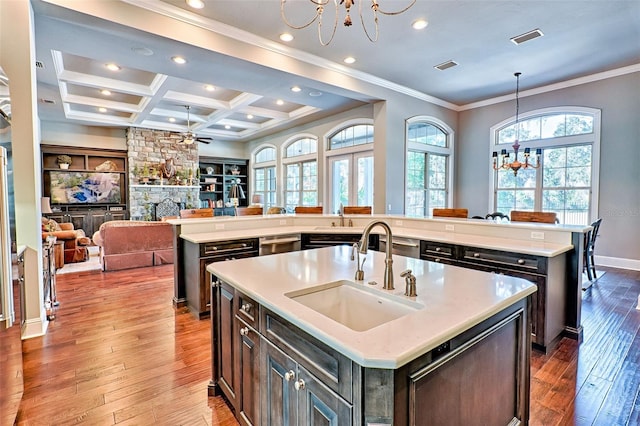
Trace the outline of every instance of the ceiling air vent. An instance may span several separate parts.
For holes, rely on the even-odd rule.
[[[36,68],[40,69],[44,69],[45,67],[44,68],[44,63],[40,61],[36,61],[35,64]]]
[[[55,101],[50,99],[40,98],[42,99],[39,99],[40,102],[46,104],[55,104]]]
[[[433,67],[437,69],[443,71],[450,68],[454,67],[458,65],[459,64],[452,60],[449,60]]]
[[[510,39],[514,44],[518,45],[533,39],[540,37],[544,35],[540,29],[536,29],[526,33],[513,37]]]

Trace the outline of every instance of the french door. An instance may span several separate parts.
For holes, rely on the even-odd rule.
[[[329,163],[330,177],[329,181],[330,189],[330,212],[337,213],[341,205],[358,206],[373,206],[373,153],[370,151],[329,157]]]

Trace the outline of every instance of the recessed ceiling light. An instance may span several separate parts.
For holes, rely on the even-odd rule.
[[[428,22],[424,19],[418,19],[412,23],[412,28],[417,30],[421,30],[427,27],[428,26]]]
[[[284,101],[280,99],[279,98],[276,102],[277,105],[283,105],[284,103]]]
[[[204,8],[205,5],[203,1],[201,0],[186,0],[187,5],[188,5],[193,8],[197,9],[201,9]]]
[[[294,92],[298,93],[299,92],[302,90],[299,86],[293,86],[292,88],[291,86],[291,91]]]
[[[170,117],[168,120],[169,122],[173,123],[177,120],[173,117]]]
[[[288,42],[292,41],[294,38],[292,34],[288,33],[281,33],[279,37],[281,41]]]
[[[107,108],[103,107],[98,108],[98,111],[102,113],[106,113],[107,112]]]
[[[350,57],[346,57],[343,61],[347,64],[352,64],[356,62],[356,59],[354,57],[348,56]]]
[[[178,64],[184,64],[188,61],[186,59],[180,56],[175,56],[171,58],[173,62],[177,63]]]
[[[254,118],[255,117],[251,114],[247,114],[246,118],[250,120]]]
[[[231,130],[231,126],[229,125],[225,125],[225,129],[229,130],[230,128]]]
[[[117,71],[121,70],[121,67],[113,63],[109,63],[104,66],[108,67],[106,68],[112,71]]]
[[[214,91],[216,90],[215,86],[208,84],[204,86],[207,91]]]
[[[313,97],[317,97],[322,96],[323,93],[319,91],[311,91],[310,93],[309,91],[309,96]]]
[[[105,96],[110,96],[112,94],[109,90],[105,89],[104,89],[100,91],[101,94]]]

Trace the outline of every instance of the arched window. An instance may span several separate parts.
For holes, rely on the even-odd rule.
[[[276,205],[276,147],[268,145],[259,147],[254,153],[253,158],[253,173],[254,179],[253,190],[253,194],[257,195],[263,200],[265,211],[268,207]]]
[[[453,151],[453,131],[444,123],[432,117],[419,116],[408,119],[406,126],[407,153],[406,170],[405,215],[422,217],[431,215],[433,208],[444,208],[451,205],[451,199],[450,190],[452,177]]]
[[[318,205],[318,173],[317,150],[317,138],[312,135],[298,135],[283,144],[283,161],[285,177],[285,208],[288,213],[293,213],[296,206],[314,206]]]
[[[373,206],[373,179],[374,169],[373,152],[374,132],[373,121],[368,119],[360,119],[344,123],[330,131],[327,138],[328,143],[327,158],[328,181],[330,202],[329,211],[337,212],[342,205]]]
[[[533,152],[540,148],[540,168],[519,169],[517,176],[511,170],[499,170],[494,173],[490,210],[509,214],[511,210],[548,211],[556,213],[560,223],[569,224],[588,225],[597,215],[598,181],[600,138],[600,110],[578,107],[558,107],[532,111],[524,115],[519,122],[519,157],[526,147]],[[492,151],[507,149],[513,159],[513,150],[507,146],[515,142],[516,127],[512,118],[491,128]]]

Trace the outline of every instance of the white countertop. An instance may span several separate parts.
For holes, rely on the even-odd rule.
[[[448,243],[490,249],[507,251],[546,257],[553,257],[569,251],[574,247],[570,244],[562,244],[531,240],[516,240],[507,238],[449,232],[444,232],[412,228],[400,227],[391,225],[393,236]],[[316,233],[320,234],[341,233],[352,233],[361,234],[364,227],[299,226],[294,225],[285,227],[271,227],[231,230],[223,230],[208,232],[190,233],[180,234],[181,238],[196,244],[234,239],[252,238],[303,233]],[[382,233],[382,229],[376,226],[371,233]]]
[[[344,279],[353,281],[356,268],[355,262],[350,260],[351,246],[338,246],[213,263],[206,270],[232,285],[264,306],[353,360],[364,367],[396,369],[536,291],[536,286],[527,280],[393,255],[395,290],[389,291],[382,290],[384,267],[384,253],[369,251],[363,268],[365,277],[359,284],[404,299],[405,280],[398,275],[405,269],[411,269],[416,277],[418,296],[412,300],[423,305],[422,309],[360,333],[334,321],[286,296],[289,292]],[[366,283],[373,280],[379,283],[375,288]]]

